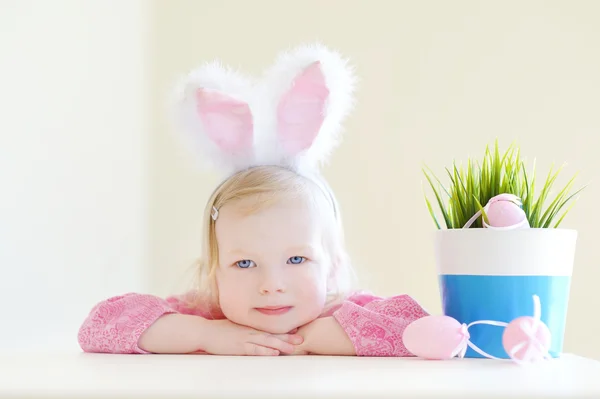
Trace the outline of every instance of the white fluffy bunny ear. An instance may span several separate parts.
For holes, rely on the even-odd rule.
[[[205,167],[215,167],[222,173],[230,173],[251,164],[254,159],[253,145],[254,121],[250,106],[250,98],[253,85],[250,79],[223,67],[216,61],[193,71],[181,81],[175,92],[174,117],[188,144]]]
[[[267,71],[263,82],[262,95],[268,97],[272,116],[278,150],[284,162],[292,163],[299,167],[314,169],[329,159],[332,150],[339,144],[342,122],[351,110],[354,104],[353,96],[356,80],[352,69],[339,54],[319,44],[302,46],[292,51],[282,53],[275,62],[274,66]],[[261,154],[259,159],[267,155]]]

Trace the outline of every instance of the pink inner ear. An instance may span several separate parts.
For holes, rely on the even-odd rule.
[[[196,90],[196,109],[204,126],[206,133],[211,140],[223,150],[233,152],[252,147],[253,125],[252,115],[248,104],[223,94],[202,89]]]
[[[320,67],[320,62],[315,62],[303,71],[294,81],[290,90],[284,94],[278,107],[278,133],[285,149],[290,153],[295,154],[310,147],[319,132],[324,119],[324,113],[325,103],[329,95],[329,91],[325,83],[325,79]]]

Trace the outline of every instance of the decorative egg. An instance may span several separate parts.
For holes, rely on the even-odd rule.
[[[490,199],[486,207],[486,213],[488,221],[486,227],[498,228],[517,227],[529,227],[529,223],[526,215],[523,209],[521,208],[519,199],[515,196],[510,194],[500,194]]]
[[[533,318],[528,316],[524,316],[513,320],[506,327],[503,333],[502,341],[504,349],[511,358],[520,361],[533,361],[542,360],[545,356],[550,347],[551,338],[551,334],[545,323],[538,319],[537,321]],[[534,323],[538,325],[534,332]]]
[[[468,339],[468,334],[457,320],[448,316],[441,316],[430,315],[416,320],[407,326],[403,334],[403,342],[408,351],[418,357],[430,360],[445,360],[454,357],[458,348],[466,344],[465,339]]]

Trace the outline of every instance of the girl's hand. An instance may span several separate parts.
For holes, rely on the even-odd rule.
[[[335,318],[330,316],[317,319],[299,328],[297,334],[303,337],[303,343],[297,346],[294,355],[326,355],[355,356],[356,352],[352,342]]]
[[[297,356],[300,355],[310,355],[311,353],[304,349],[302,345],[298,345],[295,350],[291,355]]]
[[[207,320],[207,325],[203,342],[202,349],[207,353],[217,355],[240,355],[263,356],[276,356],[282,354],[292,354],[296,349],[296,345],[303,343],[303,338],[297,334],[270,334],[248,327],[239,325],[227,320]]]
[[[303,342],[300,344],[295,346],[295,351],[290,355],[308,355],[313,354],[309,350],[309,346],[312,341],[314,330],[313,325],[314,321],[301,326],[293,331],[293,332],[299,335],[303,338]]]

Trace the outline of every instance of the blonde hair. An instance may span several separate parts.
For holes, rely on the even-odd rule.
[[[328,305],[332,305],[345,298],[352,288],[355,278],[348,254],[345,249],[343,227],[337,202],[330,188],[324,180],[315,175],[304,175],[283,166],[274,166],[268,165],[248,168],[238,172],[228,178],[217,187],[207,202],[203,216],[201,257],[196,261],[198,294],[194,301],[202,301],[204,306],[209,305],[209,309],[218,309],[218,290],[216,282],[216,271],[219,263],[218,246],[215,230],[215,221],[212,217],[214,211],[231,202],[250,197],[257,197],[256,206],[250,212],[258,211],[277,201],[295,198],[303,199],[318,212],[321,220],[327,221],[326,225],[325,244],[333,269],[329,270],[330,277],[328,285]]]

